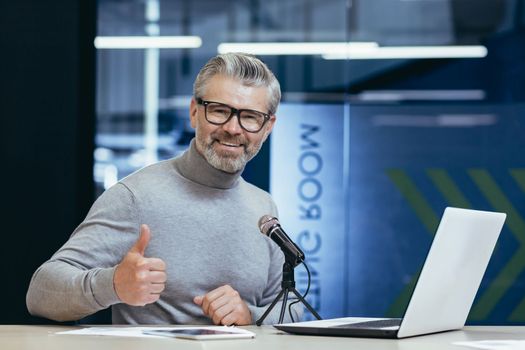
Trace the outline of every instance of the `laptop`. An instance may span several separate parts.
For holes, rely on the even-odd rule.
[[[500,233],[506,217],[505,213],[490,212],[449,207],[445,210],[403,318],[399,319],[353,317],[273,325],[277,329],[296,334],[356,337],[392,338],[401,338],[459,329],[464,325]]]

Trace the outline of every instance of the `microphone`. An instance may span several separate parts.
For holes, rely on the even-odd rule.
[[[258,224],[261,233],[267,236],[271,239],[278,245],[285,255],[286,260],[293,264],[294,267],[298,265],[305,260],[305,256],[301,249],[296,245],[284,231],[281,227],[278,219],[269,215],[264,215],[259,219]]]

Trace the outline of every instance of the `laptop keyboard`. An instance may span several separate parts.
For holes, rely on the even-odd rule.
[[[337,328],[382,328],[400,326],[401,323],[401,319],[380,319],[382,320],[377,320],[361,322],[346,324],[335,326]]]

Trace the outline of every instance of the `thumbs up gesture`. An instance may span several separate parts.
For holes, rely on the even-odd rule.
[[[151,237],[151,233],[149,227],[143,224],[140,228],[140,237],[127,253],[123,259],[118,265],[115,271],[113,281],[115,290],[121,301],[127,304],[135,306],[143,306],[157,301],[165,287],[166,277],[165,271],[166,267],[163,260],[156,258],[146,258],[144,254]]]

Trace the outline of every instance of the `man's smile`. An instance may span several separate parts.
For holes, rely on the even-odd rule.
[[[241,145],[242,144],[232,143],[220,141],[218,141],[221,145],[231,147],[240,147]]]

